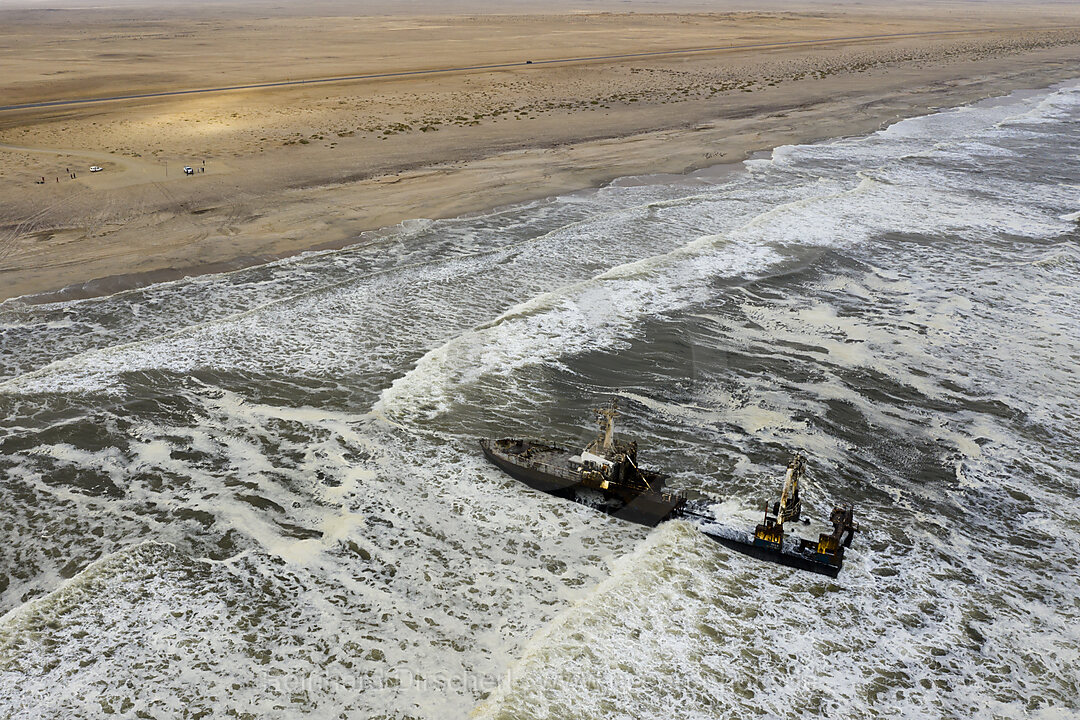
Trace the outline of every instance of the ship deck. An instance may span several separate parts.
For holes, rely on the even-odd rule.
[[[545,443],[523,439],[510,441],[503,440],[492,443],[491,452],[504,458],[514,464],[570,480],[579,478],[578,465],[570,460],[577,455],[572,451]]]

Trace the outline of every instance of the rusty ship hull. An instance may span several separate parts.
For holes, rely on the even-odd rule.
[[[835,578],[839,573],[843,564],[843,550],[833,554],[818,553],[815,548],[807,547],[805,542],[797,538],[785,538],[779,543],[766,542],[756,538],[754,533],[729,527],[710,516],[694,509],[684,508],[675,514],[679,519],[683,519],[697,526],[700,531],[714,541],[725,547],[745,555],[758,559]]]
[[[532,488],[554,496],[580,503],[623,520],[652,527],[672,517],[674,512],[686,502],[681,496],[646,489],[642,491],[613,487],[606,489],[591,486],[583,480],[580,470],[574,460],[575,452],[545,442],[525,439],[480,440],[481,448],[486,458],[509,475]],[[663,475],[642,471],[646,475],[662,482]]]
[[[788,534],[784,525],[800,521],[801,505],[799,486],[806,467],[805,458],[797,452],[788,466],[780,499],[771,509],[767,506],[761,523],[751,532],[734,529],[717,521],[713,505],[689,501],[680,495],[663,491],[668,475],[639,467],[637,460],[637,443],[614,438],[614,419],[617,413],[614,399],[609,408],[596,410],[601,434],[578,453],[549,442],[517,438],[485,439],[479,442],[485,457],[510,476],[536,490],[579,503],[621,519],[652,527],[667,520],[680,519],[693,524],[714,541],[749,556],[812,572],[836,577],[843,563],[844,552],[858,528],[850,505],[835,506],[830,517],[831,531],[819,532],[816,542]]]

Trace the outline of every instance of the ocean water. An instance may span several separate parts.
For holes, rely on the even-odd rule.
[[[0,307],[0,716],[7,718],[184,717],[298,718],[1075,718],[1080,716],[1080,228],[1080,86],[1062,86],[903,121],[870,136],[779,148],[730,172],[619,180],[603,188],[451,220],[414,222],[361,237],[350,248],[88,300],[42,306],[11,299]],[[589,408],[619,396],[623,432],[640,440],[644,461],[672,472],[671,488],[713,502],[731,523],[753,524],[764,500],[774,498],[792,450],[810,458],[804,512],[823,517],[835,501],[853,501],[861,528],[837,580],[755,561],[718,546],[683,522],[643,529],[531,491],[484,463],[475,440],[484,436],[539,435],[585,443],[593,431]]]

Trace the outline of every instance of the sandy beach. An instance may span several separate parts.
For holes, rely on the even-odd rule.
[[[325,3],[285,11],[268,5],[206,3],[166,10],[135,2],[102,8],[17,3],[0,8],[0,107],[175,91],[188,94],[0,110],[0,299],[39,293],[37,300],[84,297],[200,272],[230,269],[307,250],[346,245],[363,232],[417,218],[442,218],[597,185],[628,174],[679,173],[741,159],[779,145],[870,132],[905,116],[1074,78],[1080,61],[1080,11],[1066,5],[1040,5],[1020,12],[995,5],[970,12],[962,5],[797,7],[788,11],[703,11],[689,3],[662,14],[649,4],[632,13],[555,6],[550,14],[494,13],[481,6],[447,16],[436,6],[400,9]],[[298,83],[266,88],[214,91],[243,84]],[[316,82],[357,75],[386,77]]]

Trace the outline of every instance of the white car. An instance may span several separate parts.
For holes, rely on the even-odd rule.
[[[186,175],[193,175],[194,173],[194,169],[190,166],[186,166],[182,169]]]
[[[95,165],[90,167],[90,172],[94,173],[95,172],[99,172],[103,170],[103,168]]]

